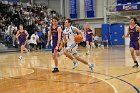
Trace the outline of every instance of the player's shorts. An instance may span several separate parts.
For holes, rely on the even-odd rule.
[[[57,51],[60,52],[62,50],[63,46],[64,45],[62,41],[60,43]],[[53,42],[52,46],[53,44],[52,49],[52,53],[54,53],[54,51],[57,45],[57,41],[55,42]]]
[[[78,44],[76,42],[72,42],[74,43],[68,45],[66,48],[69,52],[72,52],[72,54],[77,54],[77,52]]]
[[[138,41],[132,42],[131,40],[129,46],[130,47],[131,47],[135,49],[135,50],[139,50],[139,45]]]
[[[94,42],[93,41],[92,37],[86,37],[86,41],[90,42]]]
[[[22,40],[18,42],[20,43],[19,44],[20,46],[25,45],[26,41],[27,40]]]

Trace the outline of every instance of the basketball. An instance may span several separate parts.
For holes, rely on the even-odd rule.
[[[80,35],[76,35],[74,38],[75,42],[78,43],[82,42],[83,41],[83,37]]]

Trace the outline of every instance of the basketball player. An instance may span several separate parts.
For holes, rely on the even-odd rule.
[[[18,40],[20,46],[21,46],[20,50],[21,48],[20,52],[21,50],[21,55],[22,55],[24,51],[27,52],[28,52],[27,47],[26,49],[26,45],[29,35],[27,31],[23,29],[23,25],[21,24],[20,23],[19,30],[16,35],[17,40]],[[22,59],[22,57],[23,56],[19,56],[19,59]]]
[[[74,68],[72,69],[75,69],[78,65],[78,64],[77,60],[89,66],[91,72],[93,72],[93,64],[88,63],[86,60],[84,60],[78,56],[76,49],[77,49],[78,45],[79,44],[74,41],[74,36],[78,34],[77,33],[81,35],[82,37],[82,34],[80,30],[75,27],[71,26],[72,21],[70,20],[72,19],[66,19],[65,22],[65,30],[63,32],[65,39],[63,40],[67,43],[67,47],[64,49],[64,55],[67,55],[65,56],[72,60],[74,64]],[[72,55],[71,53],[72,51]]]
[[[60,20],[56,17],[55,16],[52,20],[52,25],[49,32],[48,33],[48,40],[46,46],[47,48],[51,39],[52,36],[52,54],[55,65],[55,67],[52,72],[55,73],[55,72],[59,72],[58,65],[58,56],[59,46],[61,42],[62,37],[61,39],[62,35],[61,37],[62,31],[62,30],[60,26],[58,26],[58,21]]]
[[[86,39],[86,46],[87,50],[86,54],[88,55],[90,50],[90,48],[92,52],[93,42],[93,35],[94,31],[92,27],[91,27],[89,23],[86,23],[85,26],[84,31]]]
[[[136,52],[136,55],[139,56],[140,54],[139,45],[138,41],[140,40],[138,39],[139,37],[140,28],[137,24],[137,19],[135,18],[131,18],[130,20],[130,24],[128,30],[128,32],[126,36],[123,36],[123,38],[129,37],[130,34],[130,44],[129,45],[132,58],[134,61],[134,63],[133,68],[137,68],[139,65],[136,59],[134,52]]]

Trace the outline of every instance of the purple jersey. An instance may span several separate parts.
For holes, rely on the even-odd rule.
[[[92,30],[90,29],[86,29],[86,41],[92,42],[92,37],[93,33],[88,34],[88,32],[92,32]]]
[[[136,28],[138,26],[135,26],[135,27],[131,29],[129,26],[130,39],[130,41],[134,42],[137,41],[138,41],[139,33]]]
[[[54,43],[57,43],[58,39],[58,30],[57,32],[58,27],[54,28],[51,27],[52,40]]]
[[[58,27],[54,28],[51,27],[52,40],[52,45],[53,43],[52,49],[52,53],[54,53],[54,49],[56,48],[58,41],[58,29],[57,31]],[[61,40],[62,38],[62,33],[61,35]]]
[[[131,29],[129,26],[130,39],[130,43],[129,47],[131,47],[135,49],[135,50],[139,50],[139,46],[138,42],[139,38],[138,40],[139,34],[139,33],[136,28],[138,27],[136,25],[135,27]]]
[[[27,34],[26,36],[25,31],[21,32],[19,30],[20,37],[19,35],[18,39],[21,45],[24,45],[26,41],[26,38]]]

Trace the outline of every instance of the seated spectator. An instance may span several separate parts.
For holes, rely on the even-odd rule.
[[[42,49],[43,41],[44,41],[43,38],[43,34],[41,30],[38,30],[37,35],[38,33],[39,39],[37,41],[37,48]]]
[[[36,49],[37,43],[37,41],[39,38],[36,31],[35,31],[33,35],[32,33],[30,40],[29,41],[30,49],[31,51]]]
[[[12,41],[12,37],[9,35],[8,34],[5,38],[6,42],[6,45],[9,49],[10,48],[10,44]]]
[[[108,48],[108,38],[106,34],[103,38],[102,43],[103,46]]]
[[[10,48],[10,44],[12,40],[10,33],[10,30],[9,32],[8,27],[6,27],[5,32],[5,37],[6,45],[9,49]]]
[[[16,38],[17,28],[14,24],[12,27],[12,28],[11,32],[12,31],[11,35],[12,33],[11,37],[12,35],[12,41],[13,39],[12,43],[13,41],[13,46],[17,45],[16,44],[15,41],[16,43]]]
[[[94,44],[97,48],[99,44],[99,36],[97,34],[94,38]]]

